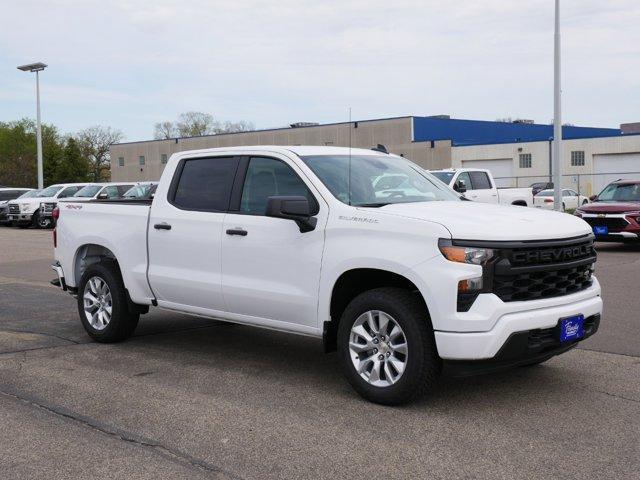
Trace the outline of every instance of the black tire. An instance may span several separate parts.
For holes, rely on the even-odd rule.
[[[33,215],[32,218],[30,225],[28,225],[25,227],[22,228],[27,228],[30,226],[32,226],[34,228],[39,228],[39,224],[40,220],[39,210],[36,210]]]
[[[123,341],[132,335],[136,328],[139,320],[139,312],[131,310],[122,278],[116,263],[112,261],[103,261],[92,265],[84,272],[78,286],[78,310],[82,324],[89,336],[97,342],[106,343],[113,343]],[[107,284],[111,293],[112,305],[111,319],[104,329],[100,330],[93,327],[85,315],[84,306],[84,295],[86,283],[94,277],[98,277]]]
[[[565,212],[566,210],[566,206],[564,202],[562,204],[562,212]]]
[[[38,219],[38,223],[37,227],[41,229],[52,229],[54,226],[53,219],[48,217],[44,217],[44,218],[39,217]]]
[[[364,292],[351,301],[342,315],[338,329],[337,343],[339,356],[343,373],[356,392],[369,401],[385,405],[397,405],[406,403],[421,396],[433,387],[441,371],[441,360],[438,356],[431,322],[424,304],[418,294],[403,289],[384,287]],[[405,370],[395,384],[383,387],[373,386],[357,372],[351,359],[349,344],[352,326],[360,316],[370,310],[378,310],[387,313],[398,323],[405,335],[408,351]]]
[[[584,200],[582,204],[583,206],[588,204],[588,200]]]

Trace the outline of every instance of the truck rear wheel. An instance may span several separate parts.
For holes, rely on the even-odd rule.
[[[137,326],[139,319],[139,313],[130,309],[125,288],[119,270],[114,262],[104,261],[92,265],[85,271],[81,278],[78,290],[78,309],[82,324],[89,336],[96,341],[103,343],[110,343],[122,341],[131,336]]]
[[[338,330],[338,352],[344,374],[351,385],[362,397],[375,403],[387,405],[396,405],[408,402],[420,396],[433,387],[441,370],[441,361],[438,356],[430,320],[424,304],[416,294],[399,288],[379,288],[362,293],[352,300],[343,313]]]

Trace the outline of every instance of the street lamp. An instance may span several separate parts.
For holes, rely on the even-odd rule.
[[[41,62],[34,63],[16,67],[21,71],[30,72],[35,72],[36,74],[37,111],[37,159],[38,181],[38,188],[43,190],[43,164],[42,141],[41,125],[40,104],[39,77],[39,72],[45,69],[47,65]]]
[[[554,202],[554,210],[562,211],[563,200],[562,193],[562,134],[561,111],[561,48],[560,25],[560,0],[555,0],[554,58],[554,128],[553,149],[552,162],[553,166]]]

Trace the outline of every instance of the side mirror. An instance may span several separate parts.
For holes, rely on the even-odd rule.
[[[593,202],[597,201],[598,196],[597,195],[593,195],[589,197],[589,199],[592,203]]]
[[[315,229],[317,223],[317,219],[311,215],[311,207],[307,198],[303,196],[270,196],[267,201],[266,216],[287,219],[295,221],[299,228],[301,233],[309,232]]]
[[[468,190],[467,189],[465,181],[461,180],[460,180],[456,182],[454,186],[454,190],[462,194],[466,192]]]
[[[97,197],[97,199],[108,199],[108,194],[105,192],[100,193]]]

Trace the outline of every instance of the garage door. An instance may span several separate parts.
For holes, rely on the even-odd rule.
[[[515,186],[515,179],[509,177],[514,177],[513,168],[513,161],[510,157],[506,159],[476,160],[462,160],[462,167],[469,168],[488,169],[496,180],[496,187],[508,187]]]
[[[594,155],[593,193],[597,195],[607,184],[620,178],[636,179],[640,179],[640,153],[631,153],[629,154],[610,154]]]

